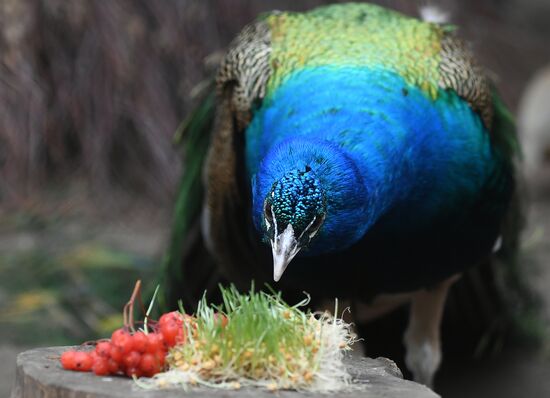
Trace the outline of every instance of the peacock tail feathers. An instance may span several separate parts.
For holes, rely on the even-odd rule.
[[[168,250],[163,260],[162,271],[160,275],[160,285],[164,290],[164,294],[160,296],[160,306],[174,308],[178,299],[184,299],[187,305],[195,301],[194,293],[181,288],[189,283],[186,272],[189,268],[181,267],[184,262],[192,261],[202,264],[204,269],[210,271],[207,266],[211,261],[202,239],[199,222],[200,214],[204,198],[204,189],[201,179],[202,170],[210,141],[210,133],[213,123],[215,111],[215,86],[213,80],[205,85],[199,96],[196,107],[180,125],[175,135],[175,141],[183,146],[183,172],[180,183],[174,210],[172,230]]]
[[[446,323],[450,336],[455,328],[460,327],[467,331],[459,337],[455,336],[454,343],[458,346],[466,344],[473,348],[475,355],[493,354],[501,350],[508,341],[538,343],[545,339],[543,323],[540,313],[541,303],[540,299],[529,285],[528,278],[531,271],[521,248],[521,234],[525,224],[525,207],[526,191],[519,166],[522,156],[514,118],[493,86],[492,91],[492,100],[494,111],[491,134],[493,145],[501,152],[509,167],[514,168],[515,185],[509,209],[503,222],[500,246],[488,261],[466,271],[460,280],[454,285],[447,303],[448,311]]]

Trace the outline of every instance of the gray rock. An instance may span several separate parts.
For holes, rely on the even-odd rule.
[[[184,396],[189,397],[235,397],[260,398],[312,396],[316,394],[281,391],[274,393],[257,389],[247,388],[230,391],[222,391],[200,387],[184,393],[180,390],[142,390],[130,379],[119,377],[99,377],[89,373],[66,371],[61,368],[58,360],[59,356],[67,347],[54,347],[30,350],[20,354],[17,359],[17,374],[11,398],[22,398],[40,397],[47,398],[59,397],[68,398],[131,397],[140,398],[167,398]],[[349,370],[359,386],[356,390],[328,396],[347,397],[363,397],[376,398],[381,397],[404,398],[434,398],[439,396],[425,386],[403,379],[400,371],[395,363],[385,358],[348,358]]]

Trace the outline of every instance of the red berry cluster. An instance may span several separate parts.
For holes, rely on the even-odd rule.
[[[60,360],[64,369],[77,371],[92,371],[97,375],[120,375],[124,374],[130,377],[134,376],[138,377],[145,376],[150,377],[163,370],[167,350],[177,344],[185,344],[186,337],[183,322],[185,316],[175,311],[161,316],[153,332],[146,334],[140,331],[131,333],[124,329],[118,329],[112,334],[111,339],[97,343],[95,350],[89,352],[70,350],[63,353]]]

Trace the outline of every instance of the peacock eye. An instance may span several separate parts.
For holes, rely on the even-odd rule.
[[[264,216],[266,221],[270,223],[274,222],[273,221],[273,218],[272,207],[270,203],[266,201],[264,205]]]
[[[316,215],[313,222],[311,225],[310,230],[313,231],[317,231],[320,227],[322,224],[324,220],[324,216],[320,215]]]

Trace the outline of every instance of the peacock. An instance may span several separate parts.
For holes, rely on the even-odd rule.
[[[185,169],[178,197],[172,242],[164,271],[168,301],[180,298],[189,306],[207,289],[212,292],[218,282],[231,282],[243,289],[266,282],[290,296],[306,291],[315,299],[338,297],[358,303],[368,312],[379,303],[410,301],[409,323],[404,334],[405,361],[415,380],[430,386],[441,361],[440,325],[447,293],[455,280],[469,268],[488,260],[502,245],[512,240],[506,232],[517,194],[515,163],[520,155],[512,119],[492,83],[452,25],[416,19],[375,5],[350,3],[325,6],[306,12],[273,12],[262,15],[239,33],[222,59],[215,79],[208,85],[201,102],[179,131],[185,141]]]

